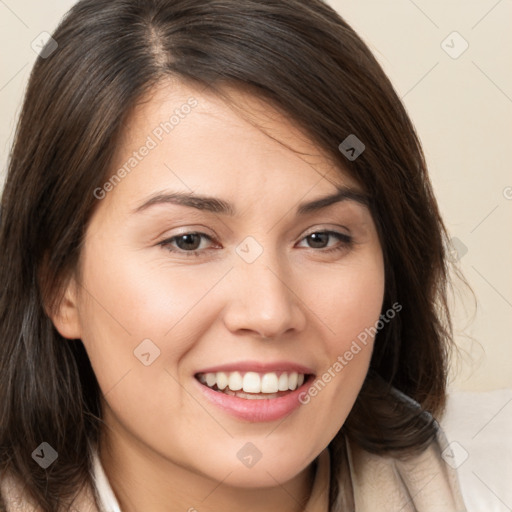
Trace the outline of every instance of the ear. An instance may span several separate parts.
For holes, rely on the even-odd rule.
[[[70,277],[66,285],[60,300],[52,309],[48,314],[57,330],[64,338],[71,339],[80,339],[82,334],[81,329],[78,306],[78,286],[74,277]]]

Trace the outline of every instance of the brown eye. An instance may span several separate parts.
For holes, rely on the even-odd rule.
[[[336,250],[345,248],[351,245],[353,241],[352,237],[343,233],[332,231],[318,231],[309,234],[302,240],[307,240],[310,248],[317,249],[322,249],[329,246],[327,244],[330,238],[337,238],[340,242],[339,246],[335,246],[322,252],[329,252],[332,250]]]
[[[315,233],[311,234],[306,237],[310,243],[312,248],[321,248],[325,246],[325,245],[328,241],[330,237],[330,234],[326,232],[318,232],[320,233]]]
[[[189,233],[191,234],[186,234],[176,237],[176,244],[180,249],[187,250],[196,250],[199,246],[201,241],[201,237],[195,233]]]
[[[184,254],[187,256],[198,256],[202,251],[199,247],[203,238],[207,239],[211,241],[211,237],[203,233],[195,232],[184,233],[165,240],[159,243],[159,245],[166,248],[170,252]]]

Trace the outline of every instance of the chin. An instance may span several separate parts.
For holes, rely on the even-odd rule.
[[[264,451],[258,456],[255,451],[252,461],[245,453],[251,453],[251,448],[247,449],[238,456],[239,446],[245,444],[237,442],[237,450],[233,452],[227,449],[218,454],[213,452],[207,461],[202,455],[203,464],[196,469],[209,478],[219,481],[231,486],[241,488],[258,488],[273,487],[293,479],[308,467],[316,455],[309,457],[306,452],[301,457],[297,450],[293,453],[284,448],[272,450],[272,455],[266,457]],[[298,441],[297,446],[301,445]]]
[[[233,471],[222,483],[239,488],[256,489],[272,487],[282,484],[291,480],[301,473],[304,468],[297,471],[298,466],[294,461],[290,461],[285,464],[271,464],[265,465],[261,461],[251,468],[240,467],[228,469],[229,465],[227,465],[225,476],[229,471]],[[219,474],[212,477],[219,480]]]

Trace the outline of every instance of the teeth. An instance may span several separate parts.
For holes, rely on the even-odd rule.
[[[216,375],[213,373],[207,373],[206,376],[206,384],[210,387],[214,387],[212,386],[216,384]]]
[[[264,374],[261,380],[261,393],[276,393],[278,390],[278,376],[274,373],[268,373]]]
[[[288,375],[284,373],[280,375],[278,382],[278,390],[281,391],[287,391],[288,389]]]
[[[228,394],[232,396],[236,396],[240,398],[251,399],[255,400],[262,399],[269,399],[276,398],[278,397],[277,393],[267,394],[261,393],[257,394],[240,392],[235,392],[231,391],[228,387],[224,391],[225,394]]]
[[[228,385],[229,381],[228,376],[223,372],[218,372],[216,375],[216,383],[218,387],[220,390],[224,390]]]
[[[281,391],[295,390],[303,384],[305,379],[305,375],[296,372],[282,373],[278,376],[275,372],[260,374],[256,372],[247,372],[244,374],[235,370],[235,372],[222,372],[199,374],[198,378],[200,382],[212,388],[216,385],[218,389],[223,391],[228,394],[235,394],[232,392],[242,391],[236,395],[241,395],[245,393],[252,393],[275,394]]]
[[[297,372],[293,372],[289,375],[288,380],[288,388],[289,390],[293,390],[296,389],[298,380],[298,376]]]
[[[229,388],[233,391],[237,391],[242,389],[243,385],[242,375],[238,372],[231,372],[228,379],[228,384]],[[216,377],[215,373],[211,375],[215,375],[215,379]]]
[[[257,373],[253,372],[247,372],[243,378],[243,391],[250,393],[261,393],[261,381],[260,377]]]

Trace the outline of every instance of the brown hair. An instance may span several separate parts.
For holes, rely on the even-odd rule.
[[[310,135],[312,141],[359,182],[372,199],[370,205],[384,253],[386,279],[383,312],[398,302],[403,310],[378,332],[368,375],[348,419],[330,445],[332,456],[331,511],[348,503],[338,482],[343,471],[344,437],[375,453],[410,453],[425,448],[436,435],[436,420],[443,411],[452,328],[447,301],[448,267],[445,230],[431,186],[419,140],[401,102],[385,74],[363,41],[331,7],[319,0],[81,0],[70,10],[53,35],[59,46],[53,53],[39,57],[32,71],[16,133],[2,203],[0,234],[0,342],[0,472],[9,471],[22,480],[28,493],[45,512],[69,503],[85,482],[92,485],[90,447],[96,445],[101,424],[100,390],[81,341],[62,339],[46,312],[57,303],[66,278],[76,269],[88,222],[97,203],[94,192],[112,174],[111,159],[123,128],[123,122],[137,103],[161,80],[171,76],[207,87],[222,95],[223,84],[249,89],[285,114]],[[60,456],[47,472],[35,464],[30,454],[42,441],[48,441]],[[355,160],[347,159],[337,146],[352,133],[365,144],[365,151]]]

